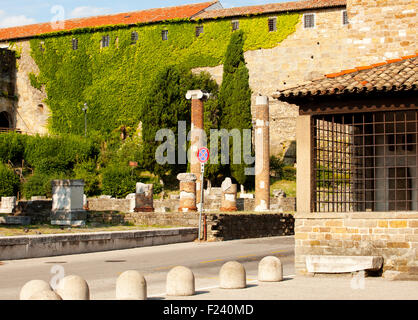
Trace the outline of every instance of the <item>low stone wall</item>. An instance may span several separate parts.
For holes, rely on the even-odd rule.
[[[39,224],[50,223],[50,216],[52,208],[52,199],[45,199],[47,200],[18,201],[15,213],[15,215],[29,216],[31,219],[31,224]]]
[[[22,259],[65,255],[95,252],[135,248],[139,247],[160,245],[194,241],[197,238],[198,228],[178,228],[176,229],[161,229],[155,230],[133,231],[108,232],[50,235],[28,236],[4,237],[0,238],[0,260],[7,260]]]
[[[88,198],[88,209],[91,211],[99,211],[97,212],[105,211],[109,211],[128,212],[133,211],[135,204],[135,199],[121,199],[109,198],[111,199],[105,198]]]
[[[295,264],[296,272],[300,274],[306,274],[306,255],[372,256],[382,256],[384,260],[383,267],[383,276],[394,279],[407,279],[411,278],[418,279],[418,213],[386,213],[367,212],[363,213],[313,213],[305,214],[299,213],[295,215]]]
[[[256,238],[276,236],[285,236],[294,234],[294,217],[290,214],[278,214],[209,214],[207,217],[207,241],[221,241],[239,239]]]
[[[250,214],[227,213],[225,214],[210,213],[206,214],[207,232],[207,241],[219,241],[277,236],[294,235],[294,217],[290,214],[273,213],[265,214],[258,214],[260,213]],[[198,227],[199,213],[132,213],[125,215],[125,220],[130,221],[140,225],[162,225],[192,227]]]

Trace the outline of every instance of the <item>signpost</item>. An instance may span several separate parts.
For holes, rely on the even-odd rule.
[[[198,232],[199,242],[201,239],[201,229],[202,217],[204,198],[204,181],[205,165],[209,159],[209,151],[207,148],[203,147],[198,150],[197,156],[198,160],[201,164],[201,196],[200,198],[201,202],[199,210],[199,234]]]

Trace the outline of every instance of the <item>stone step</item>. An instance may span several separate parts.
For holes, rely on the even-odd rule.
[[[355,272],[365,270],[372,271],[376,271],[380,270],[383,264],[383,257],[379,256],[342,256],[320,255],[311,255],[306,257],[306,264],[308,272],[313,273],[344,273]]]

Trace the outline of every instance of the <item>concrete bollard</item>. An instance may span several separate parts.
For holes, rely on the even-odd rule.
[[[62,299],[58,294],[53,291],[48,290],[44,290],[36,293],[29,298],[29,300],[62,300]]]
[[[147,300],[147,284],[145,279],[143,275],[137,271],[133,270],[129,270],[122,273],[118,278],[116,284],[116,300]]]
[[[193,272],[189,269],[185,267],[181,266],[173,267],[169,272],[167,276],[166,288],[168,296],[190,296],[195,294],[195,278]]]
[[[57,292],[62,298],[64,300],[90,300],[90,292],[89,287],[86,281],[82,277],[74,275],[70,275],[60,280],[58,285]]]
[[[258,269],[258,279],[259,281],[268,282],[275,282],[282,281],[283,279],[283,269],[282,264],[279,258],[272,256],[267,256],[262,259],[259,264]]]
[[[32,280],[28,282],[22,287],[22,288],[20,292],[20,300],[28,300],[36,293],[49,290],[49,291],[53,291],[50,285],[45,281],[41,280]]]
[[[246,287],[246,272],[244,266],[240,263],[236,261],[229,261],[223,265],[221,269],[219,274],[220,280],[220,288],[225,289],[241,289]]]

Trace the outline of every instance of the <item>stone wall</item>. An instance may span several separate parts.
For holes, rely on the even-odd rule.
[[[222,241],[240,239],[256,238],[278,236],[286,236],[294,234],[294,217],[290,214],[209,214],[207,217],[207,241]]]
[[[31,224],[39,224],[50,223],[50,216],[52,208],[52,199],[45,199],[47,200],[23,201],[25,200],[18,201],[15,212],[15,215],[27,216],[31,217]]]
[[[12,51],[0,48],[0,112],[6,112],[10,123],[9,127],[14,128],[16,122],[14,109],[15,107],[15,84],[16,62],[15,53]]]
[[[16,123],[16,127],[25,133],[32,134],[44,134],[48,133],[47,124],[48,119],[51,113],[47,105],[43,102],[47,97],[47,96],[43,87],[39,90],[31,86],[29,75],[32,73],[38,76],[39,72],[39,69],[30,54],[30,42],[25,40],[16,42],[11,49],[13,49],[20,53],[19,59],[17,61],[18,66],[16,74],[16,96],[18,97],[17,108],[17,112],[15,113]]]
[[[298,213],[295,217],[295,264],[296,272],[300,274],[306,274],[306,255],[330,255],[353,256],[382,256],[384,260],[383,269],[383,276],[399,279],[414,278],[418,279],[418,213],[376,213],[369,212],[365,213],[314,213],[306,214]]]

